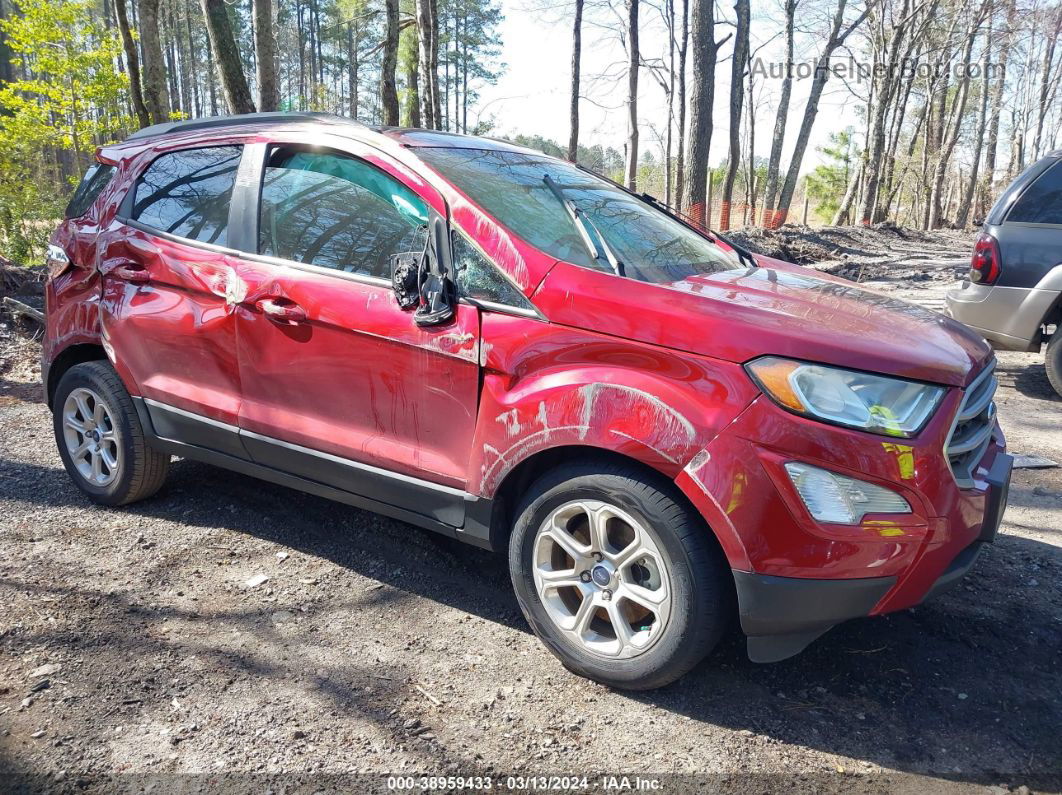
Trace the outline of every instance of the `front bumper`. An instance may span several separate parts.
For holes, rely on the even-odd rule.
[[[981,546],[994,538],[1006,501],[1012,460],[997,425],[991,442],[973,476],[974,488],[959,488],[943,450],[961,395],[954,392],[918,440],[892,439],[827,426],[784,413],[764,398],[755,403],[686,468],[676,481],[700,510],[718,537],[734,573],[742,628],[748,637],[749,658],[765,663],[794,655],[833,626],[851,618],[881,614],[914,606],[959,580],[973,566]],[[911,514],[869,515],[858,525],[830,525],[813,520],[783,470],[787,460],[799,460],[888,487],[903,495],[912,507]]]
[[[897,577],[886,577],[824,580],[820,579],[776,577],[734,570],[734,575],[742,629],[748,637],[748,655],[755,662],[775,662],[795,655],[835,625],[849,619],[868,616],[875,613],[875,609],[897,584]],[[978,538],[959,552],[926,592],[920,601],[936,596],[959,582],[974,566],[984,545],[993,541],[1006,506],[1013,458],[1006,454],[998,454],[986,479],[989,484],[988,502]]]

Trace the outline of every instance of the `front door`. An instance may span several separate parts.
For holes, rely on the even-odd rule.
[[[441,327],[421,328],[414,323],[412,312],[400,309],[390,287],[391,255],[423,249],[429,210],[446,213],[441,197],[421,186],[414,192],[400,167],[370,148],[351,143],[349,152],[312,150],[295,145],[273,145],[264,151],[258,222],[258,251],[242,261],[238,269],[247,291],[237,313],[238,347],[243,399],[239,420],[242,441],[256,462],[460,526],[463,514],[462,499],[475,424],[478,389],[479,315],[474,307],[461,305],[453,322]]]

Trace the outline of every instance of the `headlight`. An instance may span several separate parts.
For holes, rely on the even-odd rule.
[[[767,356],[748,363],[747,369],[756,382],[776,403],[793,412],[824,421],[886,435],[908,437],[917,433],[931,416],[945,394],[945,388],[916,382],[777,357]]]

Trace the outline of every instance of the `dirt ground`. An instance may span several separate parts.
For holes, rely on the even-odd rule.
[[[504,560],[400,523],[192,462],[176,462],[165,490],[152,500],[118,511],[91,506],[70,484],[55,451],[49,413],[40,399],[37,345],[7,325],[0,333],[0,716],[0,788],[12,791],[365,791],[386,789],[381,773],[461,775],[566,774],[626,773],[659,778],[664,790],[924,792],[1062,790],[1062,469],[1017,470],[1001,535],[962,586],[917,609],[838,626],[795,659],[772,665],[750,664],[736,632],[693,673],[666,689],[641,695],[615,692],[568,674],[528,631],[510,589]],[[826,267],[935,308],[965,261],[969,235],[924,240],[881,230],[819,253]],[[999,414],[1013,451],[1062,460],[1062,401],[1051,393],[1039,355],[1001,353]],[[789,251],[812,245],[795,234]]]

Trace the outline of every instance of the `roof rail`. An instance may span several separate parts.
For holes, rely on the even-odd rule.
[[[135,140],[178,132],[218,127],[270,123],[297,122],[319,122],[356,125],[360,127],[365,126],[352,119],[328,113],[308,111],[304,112],[262,112],[224,116],[206,117],[190,120],[161,123],[146,127],[133,133],[125,140]]]

